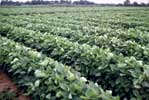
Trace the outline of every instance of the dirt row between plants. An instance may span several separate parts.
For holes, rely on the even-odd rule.
[[[19,89],[17,87],[11,80],[6,73],[5,73],[1,71],[0,72],[0,93],[1,95],[5,93],[6,92],[14,94],[15,96],[16,97],[10,99],[14,100],[32,100],[28,97],[23,95]]]

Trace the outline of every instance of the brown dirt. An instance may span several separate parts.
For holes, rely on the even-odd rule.
[[[17,100],[31,100],[29,97],[25,96],[19,91],[15,85],[10,79],[4,72],[0,71],[0,92],[7,91],[7,90],[11,92],[16,94],[17,96]],[[12,99],[14,99],[13,97]]]

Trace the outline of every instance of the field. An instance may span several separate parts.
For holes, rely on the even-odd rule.
[[[20,7],[0,7],[0,69],[7,74],[23,94],[31,98],[31,100],[149,100],[149,8],[141,7],[63,7],[41,6],[24,6]],[[7,96],[1,96],[5,94],[0,90],[0,99],[8,100]]]

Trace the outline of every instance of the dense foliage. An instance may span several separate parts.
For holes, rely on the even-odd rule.
[[[65,7],[59,8],[54,7],[49,10],[50,7],[42,8],[38,7],[28,8],[12,8],[12,12],[5,13],[9,8],[1,8],[5,10],[0,12],[0,33],[1,37],[0,52],[0,61],[2,66],[10,66],[7,70],[11,72],[17,85],[24,90],[25,95],[31,95],[35,100],[40,95],[40,99],[46,99],[48,94],[49,99],[71,99],[84,100],[88,99],[99,100],[99,98],[104,100],[117,99],[111,96],[108,92],[104,92],[97,84],[101,85],[104,90],[112,90],[112,96],[120,96],[120,99],[137,100],[148,100],[149,94],[149,31],[148,8],[121,8],[115,7],[111,8],[93,7],[81,7],[75,8],[71,7],[69,8]],[[21,13],[17,12],[18,9],[22,9]],[[81,79],[88,80],[82,83]],[[34,86],[36,82],[39,86]],[[31,9],[28,12],[27,9]],[[14,42],[19,42],[19,44]],[[38,51],[31,50],[33,49]]]
[[[23,90],[26,95],[30,95],[35,100],[39,99],[40,100],[52,99],[55,100],[59,99],[63,100],[70,99],[89,99],[100,100],[98,99],[104,100],[108,100],[110,99],[115,100],[119,100],[115,98],[114,98],[110,95],[110,91],[108,92],[104,92],[96,83],[96,85],[88,81],[83,77],[79,77],[78,74],[69,67],[65,66],[62,64],[57,62],[52,59],[46,57],[40,53],[37,52],[29,48],[20,45],[12,41],[5,38],[0,37],[0,47],[1,45],[0,51],[0,55],[1,57],[0,62],[1,64],[9,66],[8,71],[13,73],[12,76],[13,79],[17,85],[18,86],[25,90]]]

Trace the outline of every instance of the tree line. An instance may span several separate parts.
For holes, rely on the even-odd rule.
[[[78,4],[83,5],[93,5],[96,3],[92,2],[85,0],[76,1],[72,2],[71,0],[50,0],[52,1],[44,0],[35,0],[23,2],[8,0],[1,0],[1,5],[48,5],[57,4],[61,4],[74,5],[72,4],[78,5],[76,4],[80,5]]]
[[[85,0],[76,1],[72,2],[71,0],[50,0],[52,1],[44,0],[35,0],[23,2],[16,1],[10,0],[1,0],[1,5],[93,5],[108,6],[149,6],[149,3],[145,4],[146,3],[140,3],[140,4],[136,2],[131,3],[130,0],[125,0],[123,4],[96,4],[96,3]]]

